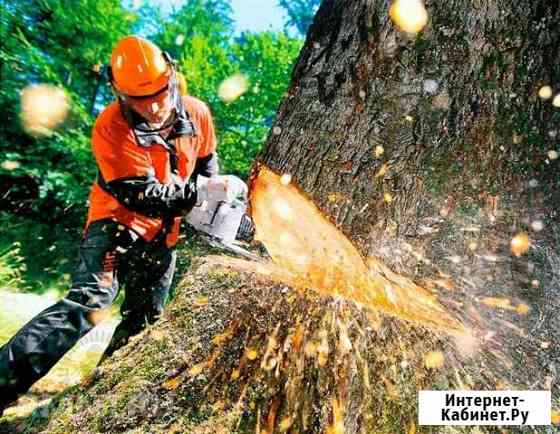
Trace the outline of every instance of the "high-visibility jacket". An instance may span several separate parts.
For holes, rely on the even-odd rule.
[[[164,140],[165,144],[154,142],[142,145],[137,142],[133,128],[127,120],[117,101],[113,102],[100,114],[95,123],[92,135],[92,147],[99,171],[98,178],[93,184],[89,199],[89,210],[86,225],[86,229],[93,221],[110,218],[132,229],[149,242],[162,230],[166,233],[166,243],[170,248],[177,243],[181,216],[185,210],[192,208],[196,199],[195,180],[191,178],[198,163],[203,162],[207,163],[215,157],[216,141],[212,117],[208,107],[201,101],[191,96],[182,96],[182,102],[195,128],[196,136],[182,136],[169,140]]]

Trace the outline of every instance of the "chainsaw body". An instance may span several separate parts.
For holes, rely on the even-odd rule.
[[[236,238],[243,218],[247,209],[247,205],[245,201],[238,198],[231,201],[217,200],[211,197],[193,208],[186,216],[186,221],[196,230],[206,235],[208,243],[213,246],[225,249],[253,260],[259,260],[259,257],[244,249],[237,243]]]
[[[236,198],[233,202],[217,201],[210,200],[202,202],[200,206],[196,206],[187,214],[186,219],[195,229],[218,239],[225,244],[230,244],[235,240],[242,218],[246,211],[246,203]]]

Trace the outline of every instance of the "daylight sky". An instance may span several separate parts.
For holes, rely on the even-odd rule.
[[[279,0],[231,0],[233,12],[233,19],[235,20],[238,32],[245,30],[257,31],[266,30],[282,30],[285,18],[284,12],[277,4]],[[167,10],[174,6],[178,7],[184,4],[185,0],[151,0],[152,3],[161,5],[164,10]]]

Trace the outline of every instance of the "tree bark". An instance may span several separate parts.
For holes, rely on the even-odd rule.
[[[428,1],[426,6],[430,17],[427,27],[415,37],[401,33],[388,18],[389,0],[325,0],[319,9],[293,72],[292,81],[260,158],[261,162],[282,173],[290,172],[292,178],[359,247],[363,254],[370,254],[381,231],[400,236],[417,236],[419,218],[430,214],[429,206],[451,195],[483,200],[489,193],[522,191],[532,177],[548,187],[541,193],[549,208],[559,203],[560,164],[547,161],[547,151],[554,148],[560,135],[552,126],[560,124],[560,112],[548,101],[541,101],[536,95],[542,85],[560,83],[560,7],[557,1],[545,0],[512,2],[504,0],[474,0]]]
[[[497,347],[490,348],[483,344],[479,359],[456,362],[462,375],[475,379],[476,387],[491,390],[504,381],[521,389],[538,385],[552,390],[554,406],[559,406],[559,389],[548,380],[558,378],[560,354],[557,350],[543,355],[539,348],[560,344],[558,309],[558,271],[554,271],[560,239],[560,162],[550,151],[560,152],[560,110],[538,96],[539,88],[548,84],[558,93],[560,82],[560,3],[556,1],[457,0],[425,2],[430,19],[425,29],[415,37],[398,31],[388,16],[389,0],[324,0],[315,18],[293,72],[290,85],[258,162],[280,173],[291,173],[291,178],[350,239],[364,256],[378,256],[399,272],[419,278],[437,275],[454,286],[453,302],[466,324],[482,336],[489,330],[498,330]],[[416,337],[404,332],[400,324],[389,324],[385,331],[395,339],[403,339],[421,355],[433,338],[421,331]],[[534,237],[531,253],[518,258],[510,253],[510,239],[521,229]],[[528,315],[483,306],[485,297],[496,300],[522,300],[531,307]],[[462,388],[433,371],[426,383],[416,388]],[[427,221],[439,221],[436,235],[426,237]],[[404,248],[411,244],[424,250],[411,260]],[[458,350],[444,341],[439,343],[448,357],[454,357]],[[531,220],[545,220],[547,231],[531,230]],[[507,367],[497,367],[493,354],[504,352]],[[351,422],[356,417],[346,417],[346,432],[360,432]],[[448,216],[452,209],[470,209],[477,213]],[[386,380],[381,370],[377,370],[377,385]],[[387,408],[383,411],[406,414],[408,410]],[[467,227],[474,222],[476,236],[469,235]],[[371,341],[369,350],[381,343]],[[447,371],[454,364],[446,359]],[[437,292],[445,299],[447,290]],[[360,380],[351,375],[350,383]],[[345,411],[355,414],[350,405]]]

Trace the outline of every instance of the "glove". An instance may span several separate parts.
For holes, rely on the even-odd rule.
[[[235,176],[231,175],[219,175],[211,177],[206,177],[199,175],[197,178],[197,201],[201,203],[210,199],[217,201],[222,201],[231,202],[235,199],[241,196],[246,199],[248,189],[247,185],[242,180]]]

